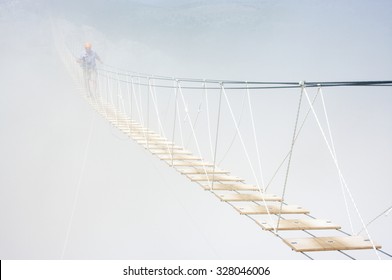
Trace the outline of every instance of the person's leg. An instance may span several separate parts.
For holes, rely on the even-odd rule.
[[[89,88],[89,75],[88,71],[89,72],[87,68],[85,68],[83,69],[83,73],[84,85],[87,92]]]
[[[97,96],[97,71],[96,69],[92,69],[90,72],[90,92],[94,97]]]
[[[92,71],[91,69],[87,69],[86,73],[87,75],[87,88],[86,88],[88,95],[88,97],[91,97],[92,93],[92,89],[91,82]]]

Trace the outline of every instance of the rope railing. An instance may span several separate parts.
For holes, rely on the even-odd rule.
[[[196,83],[200,85],[182,85],[182,89],[192,89],[196,90],[209,89],[219,89],[221,84],[230,85],[225,87],[226,90],[255,90],[286,89],[292,89],[304,87],[310,88],[329,87],[347,87],[370,86],[392,86],[392,80],[357,81],[342,81],[328,82],[320,81],[316,82],[312,81],[309,82],[305,81],[292,82],[280,81],[249,81],[229,80],[207,79],[173,77],[149,74],[140,73],[132,71],[124,71],[109,67],[114,70],[107,70],[107,65],[104,65],[98,69],[104,73],[112,73],[121,76],[130,76],[145,79],[153,79],[157,81],[178,81],[192,84]],[[155,84],[154,87],[169,88],[175,88],[175,85]],[[140,85],[148,87],[148,83],[141,83]],[[217,86],[205,86],[205,84],[212,84]],[[127,81],[122,79],[122,83]]]

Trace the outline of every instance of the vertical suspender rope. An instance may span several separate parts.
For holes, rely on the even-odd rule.
[[[133,100],[134,98],[134,105],[135,103],[137,113],[139,117],[139,122],[142,123],[142,119],[140,110],[136,94],[136,92],[134,84],[133,76],[131,76],[131,89],[130,87],[131,92],[131,96],[130,98],[133,105],[132,99]],[[135,118],[136,120],[136,117]]]
[[[208,96],[207,92],[206,83],[204,79],[203,87],[205,96],[206,108],[207,125],[209,140],[211,156],[212,159],[214,156],[212,141],[211,130],[210,118],[209,107]]]
[[[117,72],[118,89],[117,96],[118,94],[118,110],[125,115],[126,115],[126,113],[124,101],[122,92],[121,81],[119,77],[119,75]],[[123,113],[122,111],[123,109]]]
[[[110,104],[110,99],[109,95],[110,91],[110,84],[109,75],[107,72],[106,87],[107,85],[106,96],[106,102],[109,106]],[[109,111],[107,107],[106,110],[105,109],[107,116],[108,118],[109,116]]]
[[[112,108],[111,112],[113,109],[114,107],[115,109],[115,102],[113,96],[113,91],[114,89],[112,83],[109,83],[109,88],[108,86],[109,90],[110,99],[112,107]],[[117,123],[117,111],[114,111],[114,115],[116,123]],[[110,79],[109,80],[110,82]]]
[[[165,135],[164,129],[162,123],[159,113],[159,111],[157,101],[156,93],[154,88],[152,84],[151,87],[151,96],[156,113],[157,117],[158,125],[161,132],[161,135],[165,138],[163,139],[167,139]],[[170,147],[168,141],[166,141],[166,148],[169,153],[170,153]],[[173,149],[173,146],[172,147]]]
[[[95,93],[96,102],[98,106],[98,108],[100,107],[100,103],[101,87],[100,75],[100,71],[101,70],[97,69],[97,74],[96,76],[97,82],[96,95]]]
[[[264,178],[262,170],[261,158],[256,131],[253,113],[250,97],[250,92],[248,87],[248,83],[246,83],[246,91],[247,93],[249,106],[251,118],[252,127],[254,136],[254,138],[256,149],[258,161],[260,176],[262,186],[261,188],[263,192],[265,191]]]
[[[140,108],[141,115],[140,120],[143,126],[145,126],[144,115],[141,96],[142,96],[141,89],[141,80],[139,75],[138,80],[138,98],[136,98],[136,91],[135,93],[136,103],[138,103]]]
[[[133,119],[133,111],[132,104],[133,104],[132,100],[132,96],[130,92],[130,83],[129,78],[130,76],[132,81],[133,79],[129,73],[127,73],[126,76],[126,88],[128,100],[129,112],[130,123],[128,126],[130,135],[132,135]]]
[[[365,231],[372,245],[374,251],[378,259],[380,259],[380,258],[379,254],[371,237],[370,234],[367,229],[363,219],[361,215],[353,197],[350,190],[347,185],[343,176],[336,158],[330,145],[316,113],[307,93],[306,89],[304,87],[304,92],[312,111],[326,144],[329,151],[335,164],[335,166],[338,172],[342,179],[342,181],[354,207],[356,211],[362,225],[365,229]]]
[[[215,179],[216,160],[217,155],[218,139],[219,133],[220,119],[221,105],[223,86],[222,82],[220,85],[220,87],[221,87],[219,95],[218,111],[217,122],[216,132],[215,143],[214,153],[213,162],[213,169],[212,178],[212,182],[210,186],[210,190],[213,190]]]
[[[122,94],[118,97],[120,97],[120,104],[122,108],[123,112],[122,120],[123,118],[123,121],[125,117],[125,120],[127,115],[126,114],[125,102],[123,97]],[[119,109],[121,110],[121,108]],[[121,111],[119,112],[121,113]]]
[[[171,156],[172,162],[171,160],[171,164],[173,167],[174,159],[174,152],[175,134],[176,123],[177,113],[177,101],[178,89],[179,88],[175,87],[175,92],[174,105],[173,128],[172,133]]]
[[[182,126],[182,122],[179,108],[178,99],[177,97],[176,105],[177,115],[178,123],[180,131],[181,143],[183,148],[184,147],[185,149],[184,140]],[[178,80],[176,82],[176,89],[179,93],[180,88],[180,84]]]
[[[113,76],[114,76],[114,72],[113,75],[111,78],[112,82],[111,81],[111,86],[110,88],[112,89],[110,93],[113,107],[111,111],[114,112],[115,117],[115,121],[118,126],[119,121],[118,120],[118,109],[117,111],[118,105],[118,82],[116,86],[114,83],[115,79],[116,80]],[[116,101],[116,97],[117,95],[117,99]]]
[[[149,94],[150,88],[150,77],[146,78],[148,79],[148,83],[147,96],[147,131],[151,130],[150,129],[150,114],[149,110],[150,104],[149,98],[150,99],[149,95],[151,94]],[[146,143],[148,150],[149,148],[149,133],[147,133],[146,136],[146,142],[148,143]]]
[[[120,117],[118,113],[121,113],[120,98],[120,90],[121,92],[120,83],[119,74],[118,72],[116,73],[117,77],[117,82],[116,93],[115,97],[117,97],[116,111],[116,115],[117,125],[119,125],[119,117]]]
[[[156,111],[158,124],[159,126],[160,134],[166,139],[167,139],[165,133],[164,127],[162,123],[161,117],[159,113],[158,101],[155,86],[155,80],[152,80],[151,96],[153,103],[154,106]]]
[[[129,97],[130,107],[130,115],[132,116],[130,116],[132,121],[134,121],[133,112],[133,102],[132,93]],[[131,75],[131,82],[132,92],[134,91],[133,86],[133,78]],[[127,84],[128,86],[128,90],[129,88],[129,82]],[[129,73],[127,76],[127,80],[128,78]]]
[[[106,111],[104,109],[104,99],[105,101],[104,97],[104,93],[106,88],[105,85],[105,81],[103,75],[101,74],[100,78],[99,76],[100,82],[100,95],[99,93],[100,105],[101,111],[105,113],[105,117],[106,115]]]
[[[139,121],[144,127],[143,107],[142,109],[141,94],[140,77],[138,79],[138,85],[139,83],[138,90],[139,99],[137,95],[136,96],[136,91],[134,85],[133,79],[131,76],[131,83],[132,95],[134,96],[136,108],[139,116]],[[142,132],[146,142],[147,142],[147,132],[143,130]]]
[[[277,233],[278,231],[281,218],[281,214],[283,206],[284,199],[287,185],[290,167],[295,141],[296,136],[297,128],[300,112],[302,100],[302,98],[304,90],[304,86],[302,86],[299,101],[296,118],[293,135],[292,140],[288,162],[287,166],[285,179],[283,187],[282,198],[280,205],[279,213],[278,218],[276,230]]]
[[[128,101],[130,110],[130,118],[133,122],[133,108],[132,95],[130,93],[130,88],[129,75],[131,78],[131,82],[133,86],[133,77],[128,74],[126,76],[126,85],[128,97]]]
[[[143,126],[144,127],[145,127],[144,114],[143,109],[142,96],[142,92],[140,84],[140,78],[138,78],[139,85],[138,88],[139,101],[139,105],[137,105],[138,103],[138,99],[136,95],[136,91],[134,90],[135,95],[135,99],[137,107],[138,108],[140,108],[139,112],[140,116],[139,117]],[[143,135],[146,142],[147,143],[148,138],[147,134],[149,133],[145,130],[142,130]]]

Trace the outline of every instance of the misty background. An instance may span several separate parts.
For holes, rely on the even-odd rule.
[[[390,80],[392,67],[392,3],[388,1],[174,1],[131,1],[119,0],[97,1],[1,1],[0,6],[0,31],[2,35],[0,73],[0,259],[61,259],[90,128],[93,133],[64,258],[69,259],[305,259],[303,255],[291,251],[285,244],[182,176],[123,135],[97,114],[80,96],[58,55],[54,46],[52,22],[59,23],[67,33],[68,46],[77,58],[83,51],[83,42],[90,41],[105,63],[118,68],[168,76],[263,81],[303,81]],[[324,92],[340,166],[366,223],[391,206],[392,158],[392,93],[390,87],[370,87],[366,88],[325,88]],[[286,198],[289,203],[298,204],[310,210],[312,215],[331,220],[350,230],[337,174],[314,118],[310,116],[295,148]],[[252,91],[252,98],[262,153],[263,172],[269,179],[290,146],[298,100],[299,90]],[[372,238],[388,252],[392,251],[392,222],[390,214],[380,218],[368,228]],[[238,140],[222,163],[223,167],[253,183]],[[226,107],[223,112],[220,159],[235,133]],[[243,94],[228,93],[236,116],[240,114]],[[185,92],[190,101],[190,111],[194,116],[200,101],[189,92]],[[335,252],[311,254],[316,258],[338,259],[343,257]],[[245,113],[241,128],[245,135],[250,132],[249,117]],[[374,251],[352,253],[360,258],[375,258]],[[282,190],[282,175],[270,191],[279,194]],[[361,229],[360,221],[354,220],[356,232]],[[163,103],[166,99],[164,92],[159,97]]]

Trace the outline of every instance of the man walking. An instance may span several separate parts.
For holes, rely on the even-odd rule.
[[[92,94],[94,90],[95,92],[96,87],[97,71],[96,67],[96,63],[97,59],[101,64],[102,62],[100,58],[96,52],[92,50],[92,46],[91,43],[85,43],[84,48],[85,48],[85,52],[77,61],[81,66],[83,69],[84,76],[85,82],[86,87],[90,94]]]

